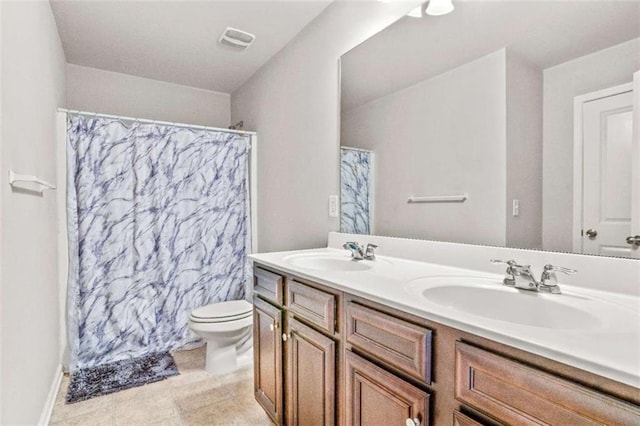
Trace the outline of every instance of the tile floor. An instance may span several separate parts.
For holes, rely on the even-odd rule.
[[[176,352],[174,357],[181,375],[172,377],[166,380],[72,404],[66,404],[64,400],[69,380],[68,376],[64,376],[55,404],[50,424],[57,426],[67,425],[110,426],[161,425],[165,426],[190,425],[259,425],[272,426],[271,421],[254,399],[253,392],[253,368],[246,368],[231,374],[217,377],[208,375],[204,369],[205,356],[204,347],[192,350]]]

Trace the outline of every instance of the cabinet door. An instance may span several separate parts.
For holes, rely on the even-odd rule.
[[[287,424],[308,426],[315,425],[335,425],[335,417],[336,395],[335,389],[336,373],[335,365],[336,355],[336,345],[334,341],[289,316],[288,325],[287,358],[287,388],[286,392],[287,416]]]
[[[276,424],[282,424],[282,348],[281,323],[282,311],[254,296],[254,309],[253,313],[254,323],[253,337],[254,341],[254,390],[256,399]]]
[[[414,424],[429,425],[429,394],[351,352],[346,352],[346,425],[405,425],[407,419],[416,420]]]

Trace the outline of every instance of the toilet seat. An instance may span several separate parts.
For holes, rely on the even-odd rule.
[[[252,305],[246,301],[242,300],[235,301],[232,301],[216,303],[200,307],[194,310],[190,316],[190,321],[198,323],[213,323],[230,322],[239,320],[250,317],[252,314]]]

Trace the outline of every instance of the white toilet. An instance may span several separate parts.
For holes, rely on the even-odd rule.
[[[229,373],[252,362],[252,304],[243,300],[210,304],[197,308],[191,314],[189,320],[189,328],[206,341],[206,371],[215,375]]]

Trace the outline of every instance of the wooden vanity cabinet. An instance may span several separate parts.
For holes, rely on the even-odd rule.
[[[509,346],[422,318],[371,300],[339,291],[273,270],[258,270],[255,275],[254,335],[256,399],[277,424],[296,425],[404,425],[408,419],[423,426],[454,425],[458,426],[541,425],[640,425],[640,392],[636,388]]]
[[[337,321],[340,293],[290,277],[255,266],[254,272],[254,387],[256,399],[277,425],[334,426],[338,420],[337,393],[339,387],[338,372],[340,339]]]

